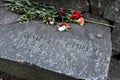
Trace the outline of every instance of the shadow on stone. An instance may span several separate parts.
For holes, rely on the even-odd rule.
[[[107,80],[120,80],[120,61],[114,60],[112,58],[109,71],[108,78]]]
[[[113,50],[112,53],[112,59],[119,60],[120,60],[120,52]]]
[[[76,79],[72,77],[69,76],[69,77],[63,74],[59,74],[45,69],[39,67],[35,65],[32,65],[26,62],[24,63],[19,63],[14,61],[10,61],[5,59],[0,58],[0,70],[4,72],[7,72],[9,74],[15,75],[22,78],[29,80],[85,80],[83,79]]]

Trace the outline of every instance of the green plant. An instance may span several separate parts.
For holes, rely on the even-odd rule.
[[[51,24],[60,25],[61,23],[65,23],[67,26],[67,23],[78,23],[82,26],[84,25],[84,21],[87,22],[95,24],[97,24],[111,27],[115,27],[115,26],[99,22],[88,20],[85,19],[85,21],[81,13],[78,11],[75,12],[74,10],[70,9],[65,10],[63,9],[58,9],[53,6],[42,4],[39,3],[31,0],[5,0],[6,4],[5,2],[5,6],[9,9],[14,12],[16,12],[16,13],[21,15],[18,19],[17,21],[20,22],[28,21],[36,19],[43,19],[43,22],[47,24]]]

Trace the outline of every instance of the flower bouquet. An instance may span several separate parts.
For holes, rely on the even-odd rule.
[[[89,20],[84,19],[83,15],[80,11],[76,10],[75,11],[71,9],[58,9],[53,6],[45,5],[46,4],[41,4],[37,2],[30,0],[31,1],[27,0],[5,0],[6,3],[5,4],[6,7],[10,9],[10,10],[19,14],[21,14],[21,18],[20,16],[17,21],[20,22],[29,22],[30,20],[37,19],[42,19],[45,24],[56,25],[56,26],[58,29],[58,31],[65,31],[71,29],[72,29],[71,23],[76,23],[80,25],[80,26],[84,26],[85,23],[88,22],[95,24],[98,24],[107,26],[111,27],[115,27],[115,26],[99,22],[97,22]]]

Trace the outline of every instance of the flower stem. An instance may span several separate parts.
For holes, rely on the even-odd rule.
[[[85,20],[85,22],[87,22],[100,25],[106,26],[114,28],[115,26],[108,24],[100,22],[93,21],[89,20]]]

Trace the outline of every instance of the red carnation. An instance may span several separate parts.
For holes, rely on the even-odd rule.
[[[61,23],[60,26],[66,26],[66,23]]]
[[[58,26],[62,26],[60,27],[65,26],[67,27],[65,28],[71,29],[72,27],[70,23],[62,23]]]
[[[68,24],[66,25],[68,29],[71,29],[72,27],[70,23],[66,23]]]
[[[81,13],[80,12],[76,10],[73,15],[70,16],[71,19],[75,19],[76,20],[82,17],[83,17]]]
[[[58,11],[58,14],[62,16],[65,16],[66,15],[66,11],[65,10],[62,10]]]

